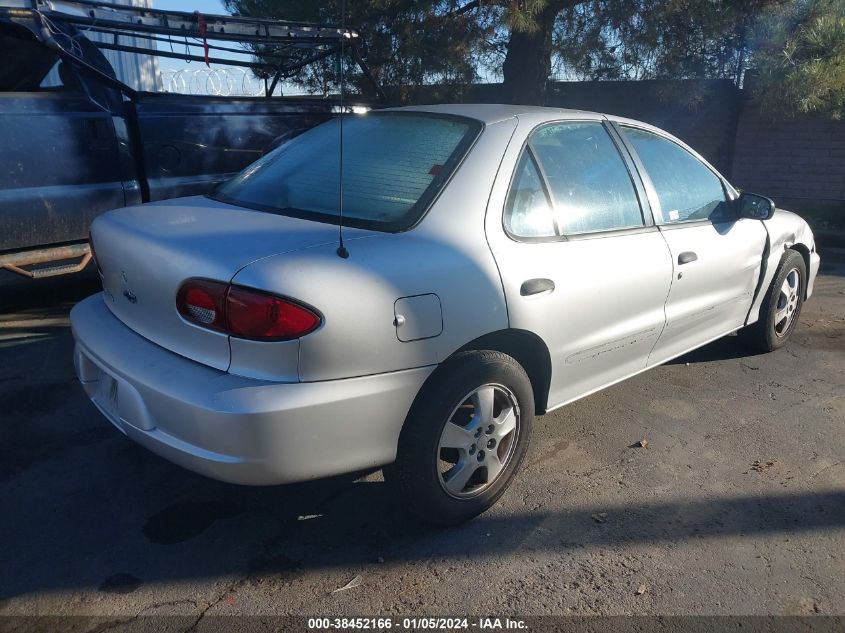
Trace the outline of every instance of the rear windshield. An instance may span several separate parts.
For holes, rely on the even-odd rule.
[[[343,122],[343,220],[345,225],[395,232],[408,229],[420,219],[482,129],[479,122],[466,118],[424,113],[398,113],[382,112],[345,116]],[[336,118],[305,132],[267,155],[221,186],[212,197],[250,208],[333,223],[338,223],[340,199],[340,120]]]

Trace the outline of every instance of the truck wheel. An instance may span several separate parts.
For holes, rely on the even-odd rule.
[[[467,521],[491,507],[505,491],[524,458],[533,428],[534,402],[532,386],[522,366],[510,356],[494,351],[472,351],[459,354],[446,361],[417,397],[400,435],[396,462],[384,469],[385,479],[393,486],[406,508],[424,522],[440,525],[454,525]]]
[[[806,289],[806,265],[801,254],[793,250],[788,250],[782,258],[772,282],[762,302],[759,321],[739,331],[739,335],[742,341],[752,348],[764,352],[769,352],[779,348],[785,344],[796,327],[801,310]]]

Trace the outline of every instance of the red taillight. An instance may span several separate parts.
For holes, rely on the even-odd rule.
[[[232,285],[227,300],[227,322],[230,333],[235,336],[251,339],[266,340],[275,340],[297,338],[314,330],[320,323],[320,318],[313,312],[299,305],[276,296]]]
[[[230,334],[237,337],[255,340],[285,340],[305,336],[321,324],[321,317],[311,310],[292,301],[267,293],[247,288],[199,279],[191,279],[182,284],[177,295],[177,309],[182,316],[194,324]]]
[[[187,320],[200,326],[219,331],[226,331],[224,306],[229,285],[220,282],[198,279],[192,279],[184,283],[179,289],[176,302],[179,313]]]

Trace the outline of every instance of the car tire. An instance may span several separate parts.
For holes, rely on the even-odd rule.
[[[524,369],[514,358],[502,353],[490,350],[462,352],[445,361],[419,393],[405,422],[399,439],[396,462],[384,469],[385,480],[393,487],[404,507],[423,522],[443,526],[460,524],[491,508],[506,490],[524,459],[533,429],[534,397],[532,386]]]
[[[739,331],[739,337],[747,345],[753,349],[764,352],[770,352],[783,346],[789,339],[797,324],[806,291],[807,270],[805,262],[801,254],[793,250],[788,250],[782,257],[772,282],[762,302],[759,321]]]

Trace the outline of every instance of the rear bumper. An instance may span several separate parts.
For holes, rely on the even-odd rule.
[[[234,483],[258,485],[278,484],[324,477],[383,465],[394,461],[400,429],[417,392],[434,368],[430,367],[349,379],[310,383],[279,383],[246,378],[221,372],[172,353],[135,334],[110,313],[99,294],[80,302],[71,312],[71,322],[76,345],[74,358],[77,375],[90,399],[113,424],[133,440],[174,463],[213,478]]]

